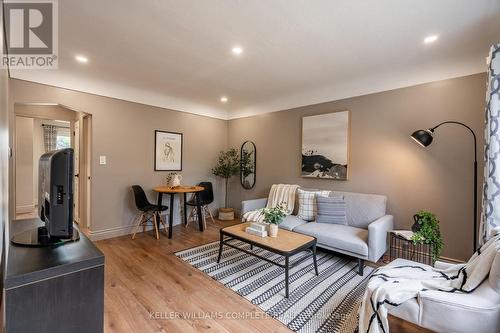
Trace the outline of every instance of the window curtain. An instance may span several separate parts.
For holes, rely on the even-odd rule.
[[[56,149],[57,143],[57,126],[49,125],[45,125],[44,123],[43,127],[44,143],[45,152],[48,152]]]
[[[491,47],[490,53],[488,59],[488,79],[487,86],[485,128],[485,162],[483,194],[483,206],[481,219],[480,242],[484,242],[488,237],[492,229],[500,225],[500,44],[496,44]]]

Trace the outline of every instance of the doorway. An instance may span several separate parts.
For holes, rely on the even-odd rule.
[[[83,231],[90,228],[91,162],[90,143],[91,129],[91,115],[58,105],[50,105],[16,104],[14,108],[15,114],[14,145],[14,194],[16,213],[16,219],[38,218],[38,162],[41,155],[51,150],[67,148],[73,148],[75,152],[74,169],[74,211],[73,218]]]

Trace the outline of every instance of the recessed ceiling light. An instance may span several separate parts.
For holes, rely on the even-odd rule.
[[[83,63],[88,63],[88,58],[84,56],[78,55],[76,56],[75,57],[75,58],[78,62]]]
[[[431,43],[435,42],[438,38],[438,36],[436,35],[431,35],[429,36],[424,39],[424,43],[428,44]]]
[[[223,103],[227,103],[228,102],[228,98],[224,96],[223,95],[220,99],[221,102]]]
[[[241,55],[243,53],[243,49],[239,46],[234,46],[232,49],[232,53],[235,55]]]

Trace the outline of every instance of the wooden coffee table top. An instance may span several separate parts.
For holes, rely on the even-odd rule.
[[[249,226],[249,222],[222,228],[221,232],[226,235],[235,237],[243,241],[250,241],[255,245],[274,250],[273,252],[285,253],[294,251],[316,241],[314,237],[309,236],[286,230],[280,229],[277,237],[262,237],[250,234],[245,232],[245,228]]]

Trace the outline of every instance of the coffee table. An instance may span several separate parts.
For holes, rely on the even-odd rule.
[[[250,234],[245,232],[245,228],[251,223],[247,222],[227,227],[220,229],[220,242],[217,263],[219,263],[221,258],[223,247],[225,245],[266,261],[272,264],[285,269],[285,294],[287,299],[289,296],[289,269],[292,268],[312,256],[316,276],[318,273],[316,254],[316,243],[317,241],[315,237],[309,236],[286,230],[280,229],[277,237],[262,237]],[[253,245],[279,255],[284,256],[285,260],[284,264],[271,260],[252,252]],[[291,263],[289,258],[298,253],[306,250],[311,252],[311,256],[305,256]],[[246,249],[237,246],[231,243],[234,239],[245,243],[250,244],[250,252]]]

